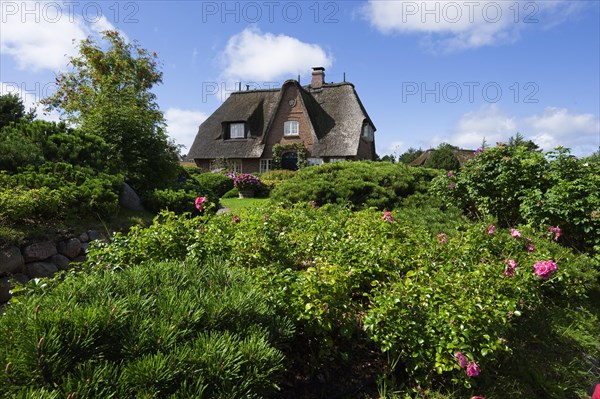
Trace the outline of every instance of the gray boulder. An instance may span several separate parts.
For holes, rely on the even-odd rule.
[[[48,241],[44,242],[40,242],[36,243],[26,246],[23,250],[24,261],[26,262],[39,261],[47,259],[56,254],[57,254],[57,250],[56,246],[53,242]]]
[[[81,242],[76,238],[72,238],[64,241],[59,242],[57,246],[58,253],[63,255],[71,259],[73,259],[79,255],[81,248]]]
[[[130,210],[137,211],[143,211],[144,209],[140,199],[136,192],[126,183],[124,183],[123,188],[121,192],[119,200],[122,207]]]
[[[24,270],[24,259],[19,248],[11,246],[11,247],[4,248],[0,249],[0,276],[10,274],[21,272]]]
[[[26,270],[26,274],[31,278],[52,277],[58,270],[57,266],[52,263],[48,262],[32,262],[25,265]]]
[[[10,300],[12,296],[11,295],[9,291],[13,288],[12,287],[10,283],[8,278],[0,278],[0,303],[4,303]]]
[[[51,260],[54,265],[56,265],[57,268],[61,270],[69,270],[71,261],[70,260],[67,256],[61,254],[57,254],[53,256],[52,256]]]

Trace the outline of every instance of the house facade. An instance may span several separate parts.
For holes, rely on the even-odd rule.
[[[239,91],[232,93],[222,105],[200,126],[194,142],[187,156],[193,160],[200,169],[211,170],[225,165],[236,172],[251,173],[268,171],[276,167],[295,170],[302,164],[310,165],[347,160],[374,160],[376,155],[374,135],[375,127],[360,100],[353,84],[346,82],[325,84],[324,68],[313,68],[311,85],[301,86],[297,80],[287,80],[280,89]]]

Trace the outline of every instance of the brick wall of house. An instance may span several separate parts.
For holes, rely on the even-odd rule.
[[[307,149],[310,157],[313,144],[313,136],[310,121],[302,103],[299,92],[298,87],[290,84],[286,88],[278,110],[274,118],[262,158],[269,159],[273,158],[272,149],[273,145],[278,144],[284,145],[302,142]],[[299,136],[288,138],[284,136],[284,122],[291,120],[299,122]],[[295,104],[292,106],[288,105],[290,100],[294,100]]]
[[[374,160],[375,154],[374,141],[368,141],[362,138],[359,140],[359,145],[356,157],[357,160]]]
[[[258,173],[260,170],[260,160],[258,159],[242,159],[242,172],[245,173]]]
[[[197,159],[195,159],[195,162],[197,167],[206,171],[208,171],[209,170],[210,162],[209,160]]]

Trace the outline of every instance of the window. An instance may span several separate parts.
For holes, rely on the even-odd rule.
[[[345,158],[330,158],[329,161],[329,163],[342,162],[346,160]]]
[[[235,173],[242,173],[242,161],[240,160],[228,160],[228,168]]]
[[[220,158],[218,159],[210,160],[209,165],[209,170],[230,170],[236,173],[242,173],[242,161],[238,159],[239,160],[233,160]]]
[[[260,172],[266,172],[272,170],[273,166],[272,165],[272,159],[261,159],[260,162]]]
[[[323,159],[321,158],[307,158],[307,164],[310,166],[315,165],[319,165],[323,164]]]
[[[230,126],[230,138],[233,139],[245,138],[245,124],[243,123],[231,123]]]
[[[299,135],[299,122],[297,121],[287,121],[285,122],[284,123],[284,136],[295,136]]]
[[[368,123],[364,125],[362,129],[362,137],[367,140],[369,141],[373,141],[374,137],[374,132],[373,127],[369,124]]]

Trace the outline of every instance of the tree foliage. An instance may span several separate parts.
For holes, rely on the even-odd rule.
[[[423,166],[437,169],[441,169],[449,171],[459,169],[460,165],[459,161],[455,154],[456,147],[446,143],[442,143],[432,152],[430,157],[424,162]]]
[[[9,93],[10,94],[0,95],[0,131],[5,126],[9,125],[12,122],[17,122],[24,118],[31,120],[35,117],[35,112],[32,110],[25,114],[25,108],[20,97],[15,94]]]
[[[129,44],[117,31],[104,31],[103,35],[108,44],[108,49],[104,50],[90,38],[81,42],[79,46],[79,55],[71,58],[72,71],[59,74],[56,80],[58,89],[55,94],[41,101],[50,109],[59,109],[68,120],[81,126],[84,130],[93,132],[103,138],[109,148],[105,155],[114,172],[123,172],[131,185],[138,190],[145,190],[159,185],[165,180],[175,178],[178,171],[177,158],[177,148],[166,136],[164,117],[158,106],[155,94],[150,90],[156,85],[162,83],[162,74],[158,67],[156,53],[151,53],[134,42]]]
[[[423,150],[410,147],[405,153],[401,154],[398,158],[398,162],[408,164],[410,163],[419,157],[423,152]]]

